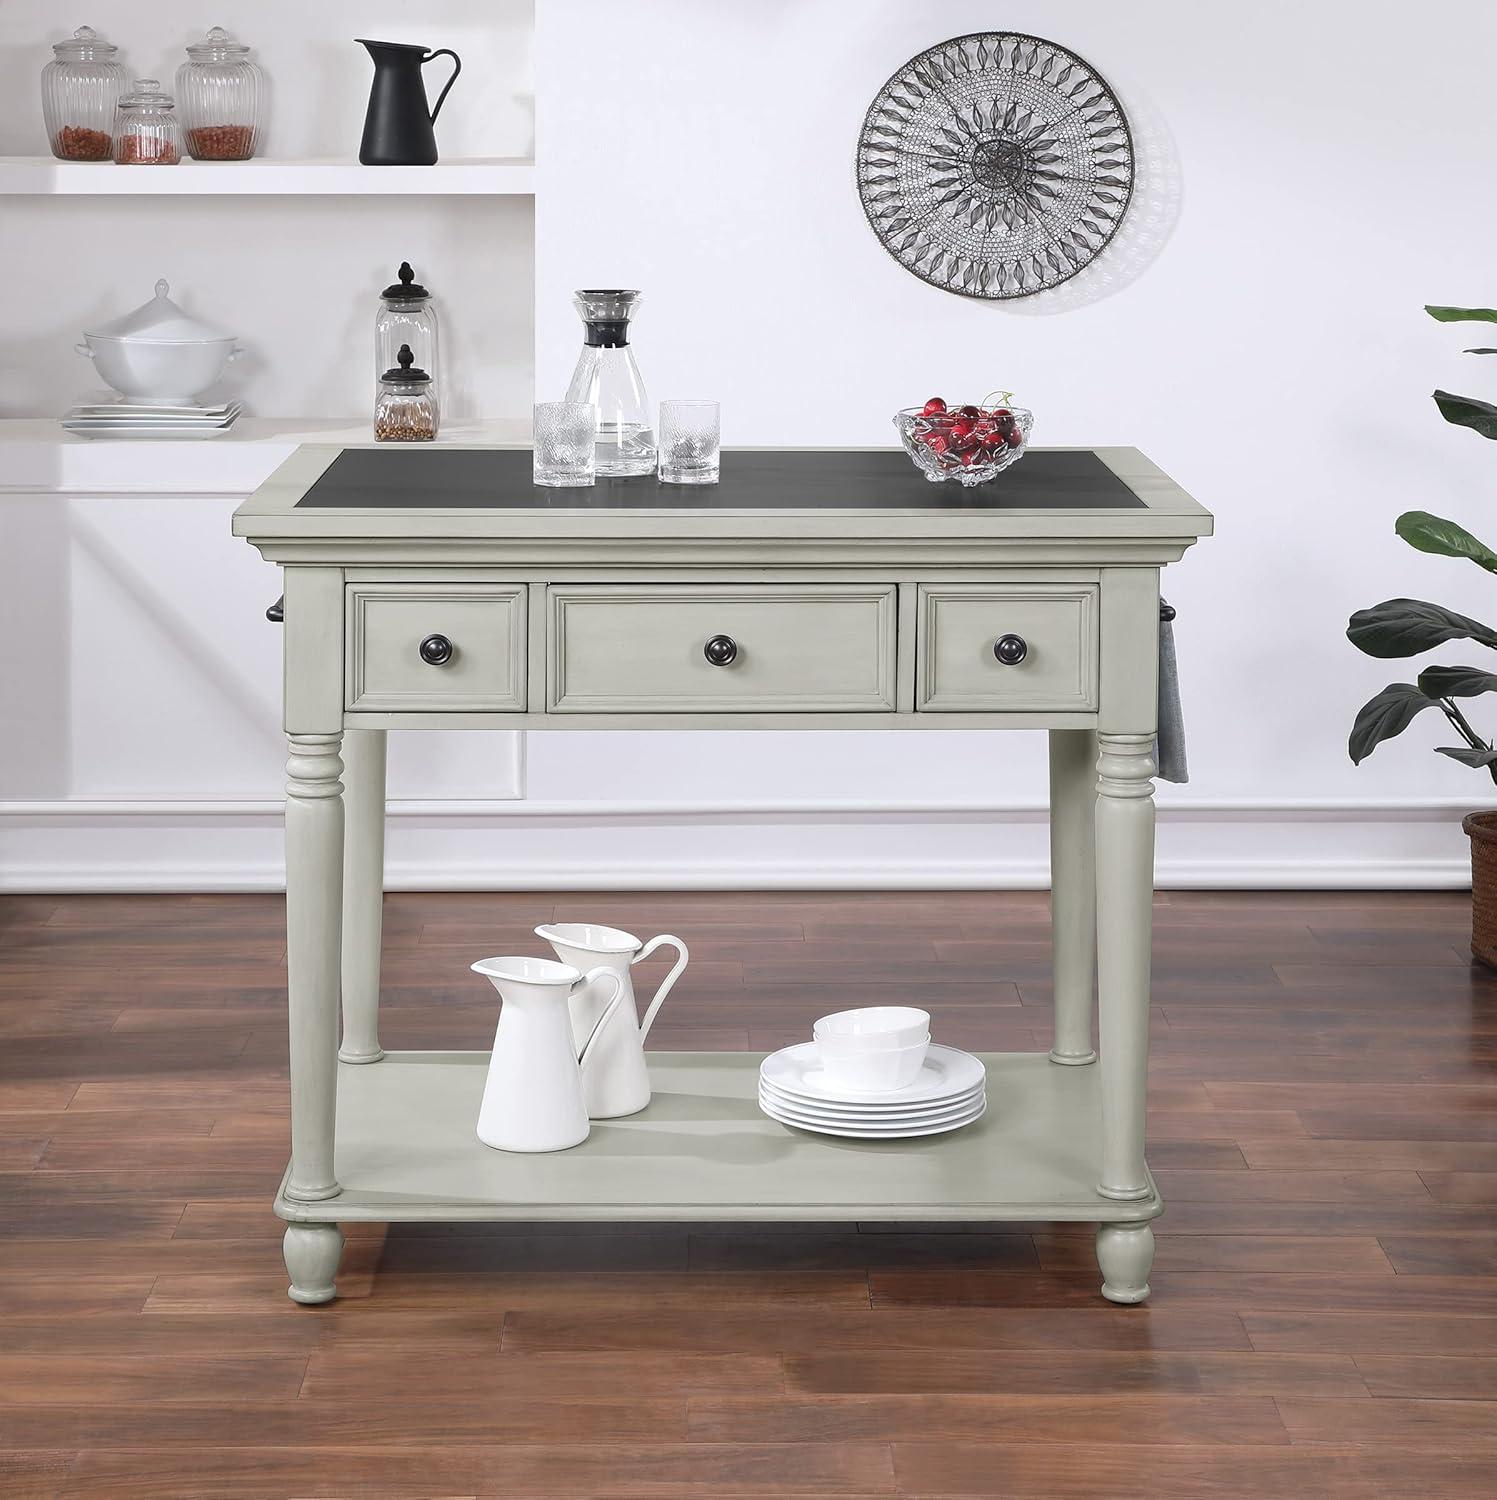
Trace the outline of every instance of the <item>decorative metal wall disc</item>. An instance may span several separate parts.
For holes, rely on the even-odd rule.
[[[1110,87],[1089,64],[1057,44],[1028,35],[999,32],[961,36],[926,50],[899,70],[882,88],[867,112],[857,150],[857,184],[866,215],[881,243],[906,269],[937,287],[962,295],[992,299],[1024,297],[1065,282],[1086,267],[1113,238],[1129,206],[1134,182],[1133,142],[1126,115]]]

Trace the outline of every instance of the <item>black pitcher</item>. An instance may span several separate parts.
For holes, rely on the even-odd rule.
[[[446,97],[461,70],[461,59],[450,49],[429,50],[424,46],[357,39],[371,54],[375,70],[359,157],[364,165],[433,165],[439,160],[433,125]],[[451,57],[455,67],[433,110],[428,108],[422,66],[440,55]]]

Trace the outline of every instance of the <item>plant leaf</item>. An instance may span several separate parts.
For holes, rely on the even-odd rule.
[[[1492,748],[1448,747],[1438,747],[1437,752],[1474,768],[1488,767],[1497,762],[1497,749]]]
[[[1438,321],[1446,323],[1469,321],[1481,321],[1497,323],[1497,309],[1468,308],[1427,305],[1425,309],[1430,316]]]
[[[1405,683],[1392,683],[1365,704],[1358,713],[1348,741],[1348,752],[1354,764],[1360,764],[1380,743],[1401,733],[1421,711],[1438,705],[1414,685]]]
[[[1474,620],[1426,601],[1401,598],[1386,601],[1352,615],[1347,630],[1348,639],[1359,649],[1370,656],[1384,659],[1413,656],[1454,639],[1469,639],[1497,649],[1497,631]]]
[[[1448,422],[1470,428],[1486,438],[1497,439],[1497,406],[1479,399],[1455,395],[1442,391],[1435,391],[1434,399],[1441,413]]]
[[[1497,674],[1466,666],[1432,666],[1421,672],[1418,682],[1419,689],[1431,698],[1459,698],[1472,697],[1497,690]]]
[[[1423,511],[1413,511],[1400,515],[1395,524],[1395,532],[1411,546],[1423,552],[1437,555],[1467,558],[1487,570],[1497,572],[1497,554],[1458,524]]]

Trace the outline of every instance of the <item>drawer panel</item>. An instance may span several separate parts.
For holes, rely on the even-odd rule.
[[[1094,584],[989,584],[920,585],[916,709],[927,712],[981,712],[1096,711],[1098,675],[1098,587]],[[999,638],[1012,635],[1024,642],[1023,660],[1007,665],[994,654]]]
[[[416,712],[522,712],[525,708],[527,618],[525,585],[462,583],[391,582],[350,585],[346,592],[345,708],[353,711]],[[422,643],[435,635],[446,638],[452,649],[447,660],[433,663],[422,658]]]
[[[554,585],[549,591],[548,705],[551,712],[602,713],[660,712],[701,713],[892,712],[895,705],[896,586],[890,585],[708,585]],[[736,649],[731,663],[714,666],[704,654],[707,641],[726,636]]]

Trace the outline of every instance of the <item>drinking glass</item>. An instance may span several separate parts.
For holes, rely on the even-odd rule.
[[[533,458],[533,480],[536,485],[555,487],[591,486],[595,481],[595,450],[598,416],[596,407],[589,403],[562,401],[535,404],[533,410],[534,449]]]
[[[665,400],[660,403],[659,478],[662,482],[681,484],[713,484],[719,481],[720,447],[720,406],[717,401],[697,400]]]

